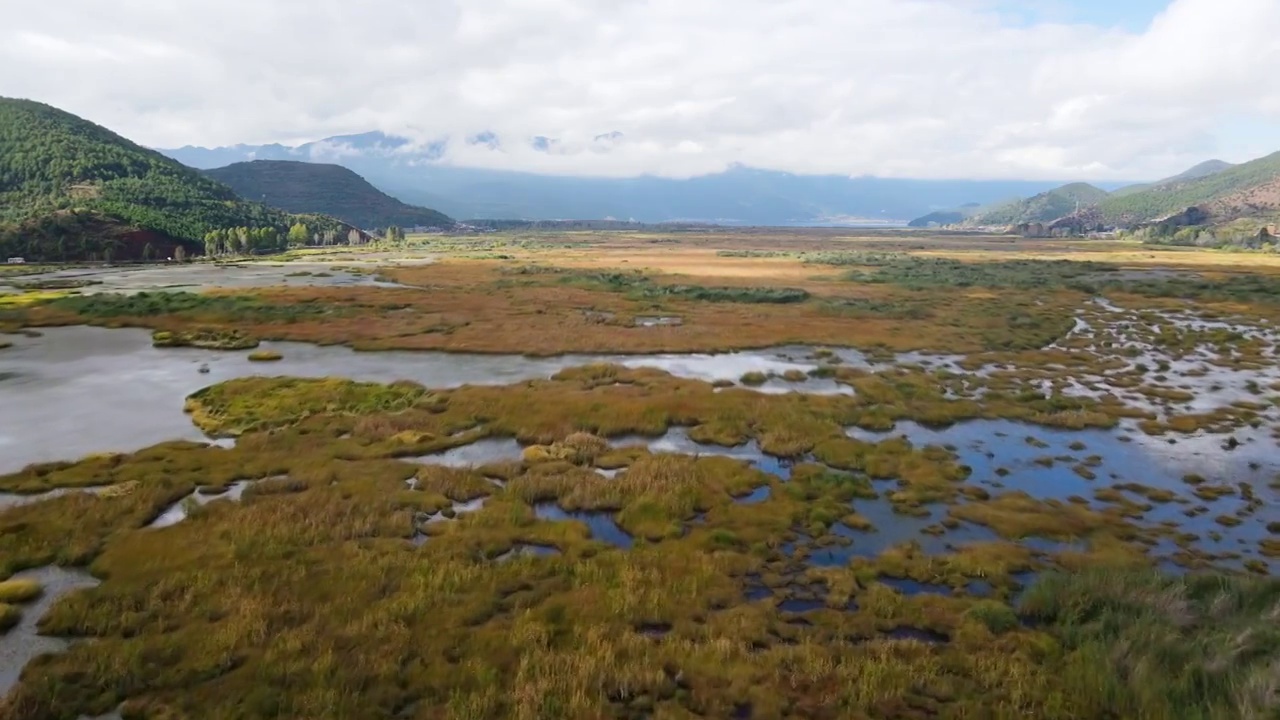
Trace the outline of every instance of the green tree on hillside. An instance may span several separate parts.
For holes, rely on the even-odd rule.
[[[305,223],[296,223],[289,229],[287,237],[289,245],[305,245],[310,241],[311,237],[310,231]]]
[[[248,252],[255,243],[245,238],[249,229],[257,229],[261,244],[270,245],[260,231],[282,232],[292,224],[306,222],[307,231],[345,233],[351,226],[331,217],[317,215],[299,216],[240,198],[231,188],[154,151],[138,145],[102,127],[52,107],[32,101],[0,98],[0,256],[20,255],[36,261],[102,258],[139,259],[145,248],[139,237],[147,237],[156,256],[165,257],[182,244],[188,252]],[[239,228],[246,231],[214,235],[209,233]]]
[[[256,160],[205,171],[205,175],[228,185],[243,197],[258,199],[271,206],[295,213],[318,213],[338,218],[357,228],[384,228],[389,225],[403,227],[422,226],[451,227],[453,220],[435,210],[409,205],[383,193],[353,171],[337,165],[292,161]]]

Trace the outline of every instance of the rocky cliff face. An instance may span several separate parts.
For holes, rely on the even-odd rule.
[[[1050,222],[1021,223],[1010,227],[1008,232],[1030,238],[1061,237],[1083,236],[1091,233],[1104,231],[1109,229],[1097,207],[1084,208]]]
[[[1206,225],[1212,220],[1212,215],[1202,207],[1192,206],[1176,214],[1146,223],[1142,226],[1152,226],[1161,225],[1173,228]]]

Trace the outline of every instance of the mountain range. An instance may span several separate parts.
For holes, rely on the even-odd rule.
[[[285,160],[338,164],[359,174],[381,190],[407,203],[431,207],[460,219],[615,219],[654,223],[680,221],[711,222],[729,225],[814,225],[901,224],[918,215],[971,203],[986,205],[1049,190],[1061,183],[1036,181],[922,180],[799,174],[739,166],[714,174],[684,179],[645,176],[629,178],[571,177],[448,165],[448,143],[442,142],[420,145],[401,137],[372,132],[329,138],[296,146],[273,144],[206,148],[189,146],[159,151],[194,168],[211,169],[249,160]],[[593,145],[600,153],[624,139],[616,132],[595,137]],[[499,148],[503,141],[491,133],[479,133],[465,142]],[[559,141],[545,137],[533,139],[533,148],[556,153]]]
[[[1215,159],[1155,183],[1125,186],[1006,181],[950,181],[802,175],[737,166],[720,173],[687,179],[566,177],[457,167],[447,164],[447,144],[422,145],[379,133],[331,138],[295,147],[275,145],[155,152],[81,118],[35,101],[0,98],[0,257],[16,255],[38,260],[133,259],[203,251],[238,253],[277,250],[289,242],[365,241],[369,236],[358,228],[453,225],[448,215],[412,203],[442,208],[468,219],[678,222],[766,225],[890,224],[919,211],[912,225],[1014,231],[1034,235],[1077,234],[1112,228],[1136,228],[1197,243],[1268,238],[1280,213],[1280,152],[1235,166]],[[466,142],[491,148],[502,147],[499,137],[481,132]],[[614,133],[594,138],[604,149],[623,140]],[[542,137],[535,146],[558,152],[557,140]]]
[[[1171,226],[1219,226],[1247,219],[1260,226],[1280,217],[1280,152],[1270,155],[1237,165],[1218,160],[1201,163],[1180,174],[1152,183],[1127,186],[1110,192],[1086,183],[1068,184],[1022,199],[980,207],[967,206],[955,210],[931,213],[911,221],[914,226],[946,226],[974,229],[1000,229],[1012,227],[1026,233],[1070,234],[1114,228],[1129,229],[1158,224]]]

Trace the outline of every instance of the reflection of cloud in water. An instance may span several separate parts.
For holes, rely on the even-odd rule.
[[[1235,451],[1220,447],[1229,435],[1148,436],[1126,424],[1122,430],[1061,430],[1002,420],[974,420],[939,429],[927,428],[911,422],[899,422],[892,432],[874,433],[855,428],[848,430],[851,436],[871,441],[902,435],[917,445],[953,446],[960,462],[974,469],[967,482],[984,486],[993,494],[1020,490],[1036,498],[1065,500],[1075,495],[1087,499],[1095,509],[1109,506],[1092,498],[1096,490],[1130,482],[1171,491],[1183,498],[1183,502],[1153,503],[1134,493],[1124,493],[1131,501],[1152,506],[1138,523],[1149,528],[1168,521],[1179,530],[1200,536],[1194,547],[1213,553],[1236,552],[1256,554],[1256,542],[1269,536],[1265,524],[1280,517],[1272,508],[1280,507],[1280,493],[1268,485],[1280,470],[1280,457],[1266,431],[1235,432],[1242,443]],[[1234,490],[1239,482],[1248,482],[1264,505],[1234,528],[1216,523],[1217,516],[1233,515],[1247,504],[1237,493],[1209,502],[1191,495],[1194,488],[1182,480],[1188,474],[1202,475],[1208,484],[1229,486]],[[1026,539],[1018,542],[1046,553],[1085,549],[1037,539]],[[1074,472],[1076,463],[1095,455],[1102,461],[1090,469],[1098,479],[1089,481]],[[1210,511],[1193,518],[1183,514],[1188,507],[1204,504]],[[855,507],[880,527],[885,521],[870,516],[860,503]],[[1047,446],[1038,448],[1025,440],[1030,436]],[[1042,459],[1055,459],[1048,467],[1036,461]],[[1214,542],[1209,533],[1220,533],[1223,539]],[[1084,443],[1084,449],[1072,450],[1072,443]],[[1008,471],[1002,478],[997,469]]]
[[[904,435],[915,445],[955,446],[959,462],[974,469],[969,482],[999,482],[1007,488],[1023,490],[1037,496],[1062,498],[1093,493],[1093,489],[1117,482],[1134,482],[1181,492],[1189,488],[1181,479],[1190,472],[1231,483],[1246,480],[1265,484],[1280,468],[1280,455],[1265,431],[1238,431],[1233,435],[1242,441],[1239,447],[1228,452],[1221,447],[1230,435],[1204,434],[1188,436],[1174,433],[1159,437],[1146,435],[1130,423],[1123,423],[1118,430],[1066,430],[1004,420],[970,420],[940,429],[928,428],[909,421],[900,421],[893,430],[878,433],[850,427],[849,436],[873,442]],[[1098,481],[1087,481],[1071,470],[1074,465],[1093,455],[1102,457],[1102,465],[1090,469],[1098,476]],[[1039,458],[1071,457],[1074,461],[1056,461],[1048,468],[1036,462]],[[1048,445],[1040,449],[1025,441],[1030,436]],[[999,467],[1012,471],[1008,477],[997,477]],[[1072,450],[1072,443],[1084,443],[1085,449]]]
[[[633,437],[615,440],[614,445],[645,444],[652,453],[670,453],[694,455],[729,457],[747,462],[758,470],[787,480],[791,473],[791,463],[766,454],[760,449],[758,443],[753,440],[740,446],[727,447],[718,445],[698,443],[689,437],[687,428],[675,427],[660,438],[647,440]]]
[[[780,375],[791,369],[806,373],[816,368],[815,364],[786,360],[777,352],[744,352],[725,354],[694,354],[637,356],[623,359],[621,364],[633,368],[644,367],[660,369],[677,376],[708,381],[723,380],[736,381],[748,372],[774,373]]]
[[[418,462],[456,468],[464,468],[509,461],[520,461],[523,448],[514,438],[485,438],[469,444],[456,447],[439,453],[412,458],[405,458],[406,461]]]
[[[152,347],[148,330],[76,326],[43,329],[41,338],[15,337],[4,355],[6,372],[14,374],[0,389],[7,413],[0,413],[0,473],[15,471],[30,463],[66,460],[101,451],[131,451],[167,440],[208,441],[182,411],[185,396],[207,386],[239,377],[274,375],[315,378],[338,376],[365,382],[416,381],[428,387],[449,388],[464,385],[501,385],[548,377],[565,368],[600,362],[658,368],[691,379],[736,381],[747,371],[810,370],[816,364],[785,359],[783,350],[741,352],[718,355],[574,355],[535,359],[518,355],[474,354],[415,351],[358,352],[345,347],[289,342],[264,342],[261,348],[279,351],[284,358],[268,367],[248,361],[246,353],[181,348],[159,349]],[[795,383],[773,378],[761,392],[850,392],[829,380],[810,379]],[[207,365],[207,375],[196,371]],[[810,351],[793,348],[797,355]]]
[[[584,523],[588,528],[593,539],[607,543],[621,549],[630,549],[634,543],[633,538],[618,525],[610,513],[604,512],[567,512],[553,502],[537,504],[534,509],[537,518],[552,522],[575,521]]]

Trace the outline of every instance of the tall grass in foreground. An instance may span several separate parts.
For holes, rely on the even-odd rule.
[[[1280,717],[1280,580],[1217,575],[1170,577],[1154,572],[1091,571],[1046,576],[1030,588],[1021,602],[1021,611],[1031,618],[1051,622],[1068,652],[1064,677],[1097,712],[1125,718],[1178,718],[1188,720],[1245,720]]]

